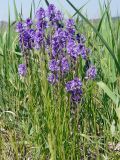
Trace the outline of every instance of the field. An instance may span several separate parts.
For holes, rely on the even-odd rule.
[[[49,70],[49,54],[43,44],[41,48],[37,49],[30,49],[29,53],[19,47],[19,38],[20,34],[16,32],[16,25],[21,19],[21,17],[17,10],[15,2],[14,6],[16,21],[11,23],[9,6],[8,26],[5,30],[3,26],[0,30],[0,154],[1,160],[120,160],[120,21],[119,17],[113,20],[110,14],[109,2],[103,8],[100,3],[100,18],[96,21],[88,20],[88,18],[82,14],[82,9],[78,10],[76,8],[69,0],[67,0],[68,4],[75,10],[75,14],[68,18],[73,18],[75,22],[75,29],[77,33],[81,33],[85,35],[86,39],[85,45],[90,49],[89,61],[95,66],[97,72],[95,76],[89,80],[85,79],[87,61],[79,57],[69,71],[64,77],[60,70],[58,73],[59,78],[57,84],[50,84],[48,78]],[[74,78],[74,75],[79,77],[82,82],[82,93],[77,96],[81,98],[77,102],[73,102],[71,91],[66,91],[65,84]],[[19,65],[24,63],[27,68],[27,73],[22,74],[19,69]],[[27,14],[34,20],[34,17],[35,4],[32,4],[30,13]],[[52,32],[51,29],[47,28],[46,35]],[[48,5],[49,1],[46,1],[46,5]]]

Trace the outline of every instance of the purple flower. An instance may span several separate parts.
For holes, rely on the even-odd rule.
[[[55,15],[56,11],[56,6],[55,8],[54,4],[49,4],[47,12],[47,16],[50,17]]]
[[[71,95],[71,99],[75,102],[80,102],[82,94],[82,90],[80,89],[73,91]]]
[[[58,10],[55,14],[55,20],[58,21],[62,21],[63,19],[63,13],[62,15],[61,11]]]
[[[96,75],[97,75],[97,71],[95,66],[92,66],[87,70],[86,75],[86,79],[93,79],[91,80],[95,79]]]
[[[66,28],[70,29],[68,28],[74,28],[75,23],[73,19],[68,19],[66,22]]]
[[[80,52],[79,47],[74,40],[69,40],[67,46],[67,51],[70,56],[75,59],[79,56]]]
[[[24,77],[25,75],[26,77],[27,69],[27,68],[25,64],[20,64],[18,67],[18,71],[19,75]]]
[[[78,43],[85,43],[86,41],[86,39],[84,35],[83,34],[79,34],[79,32],[76,36],[76,41],[77,39]]]
[[[40,31],[37,30],[35,33],[34,37],[35,49],[37,49],[37,50],[41,48],[41,47],[44,42],[44,32]]]
[[[25,22],[25,27],[31,27],[31,26],[33,23],[31,19],[29,18],[27,18]]]
[[[30,30],[25,30],[21,33],[20,33],[19,37],[19,41],[20,47],[22,52],[24,53],[28,50],[32,49],[32,45],[31,41],[32,43],[31,38],[29,31]]]
[[[66,84],[66,88],[67,92],[73,92],[73,91],[81,89],[82,85],[82,83],[80,79],[76,77],[72,80],[67,82]]]
[[[80,50],[80,54],[83,59],[86,60],[87,56],[87,48],[86,50],[85,46],[81,45],[79,46]]]
[[[39,30],[45,31],[43,30],[47,28],[47,21],[45,20],[40,20],[42,21],[38,21],[36,24],[36,28]]]
[[[66,46],[67,40],[67,36],[65,31],[61,28],[59,28],[54,34],[52,40],[52,56],[54,57],[63,52],[63,50]]]
[[[72,80],[66,83],[66,87],[67,93],[68,91],[71,95],[71,100],[77,102],[79,102],[81,100],[82,90],[82,83],[80,79],[76,77],[77,78],[75,78]]]
[[[23,23],[22,22],[18,22],[16,25],[16,31],[20,33],[24,30],[23,25]]]
[[[38,21],[44,19],[45,17],[45,10],[42,8],[40,8],[36,13],[36,17]]]
[[[49,70],[53,72],[55,71],[59,71],[60,70],[60,66],[59,68],[60,61],[58,60],[52,59],[49,63]]]
[[[55,74],[51,73],[48,75],[48,82],[52,84],[54,84],[58,82],[58,78]]]
[[[22,52],[22,53],[26,53],[28,50],[32,49],[33,45],[33,40],[34,42],[33,37],[33,35],[31,38],[31,33],[33,33],[33,29],[30,28],[30,27],[32,24],[32,20],[28,18],[25,23],[25,24],[24,26],[22,22],[18,22],[16,26],[16,29],[19,34],[19,42],[20,48]]]
[[[69,65],[68,60],[64,57],[63,59],[62,57],[61,64],[61,70],[64,74],[64,72],[68,72],[69,70]]]
[[[19,35],[19,42],[21,50],[24,55],[28,55],[29,51],[33,49],[37,49],[45,51],[48,55],[50,60],[48,63],[48,68],[50,72],[49,76],[48,74],[48,79],[49,83],[54,84],[59,81],[60,82],[64,83],[69,77],[68,73],[70,73],[70,76],[76,75],[77,76],[78,75],[78,71],[76,70],[77,66],[79,63],[79,59],[80,55],[85,61],[86,65],[89,68],[84,68],[87,70],[86,74],[86,78],[89,79],[94,79],[96,76],[97,72],[95,67],[90,64],[88,66],[89,54],[90,56],[88,47],[87,49],[85,43],[86,39],[84,35],[76,31],[75,23],[73,19],[72,18],[65,20],[63,15],[61,11],[56,9],[57,8],[53,5],[55,4],[50,4],[47,9],[48,10],[43,10],[45,9],[41,8],[37,11],[35,17],[36,21],[35,22],[28,18],[22,23],[23,22],[18,22],[16,26],[16,29]],[[81,101],[82,89],[82,83],[80,79],[76,77],[74,78],[73,76],[73,79],[65,84],[64,84],[67,91],[71,96],[71,100],[77,102]],[[21,76],[25,76],[27,72],[27,69],[25,64],[20,64],[18,68],[19,75]],[[41,54],[43,53],[42,51]]]

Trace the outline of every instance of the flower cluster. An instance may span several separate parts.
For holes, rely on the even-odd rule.
[[[24,54],[29,53],[30,50],[35,49],[40,50],[44,50],[45,54],[48,53],[49,57],[48,68],[49,68],[48,79],[49,83],[53,84],[54,85],[58,83],[59,82],[64,80],[64,84],[66,87],[67,93],[68,91],[71,95],[71,99],[74,101],[79,102],[81,98],[82,92],[82,83],[80,79],[78,78],[76,71],[77,64],[78,64],[80,59],[83,59],[83,61],[87,61],[89,58],[89,50],[86,46],[86,39],[84,35],[79,33],[78,32],[75,27],[75,21],[72,19],[65,19],[61,11],[57,10],[55,6],[51,3],[45,11],[42,7],[36,12],[34,24],[30,18],[29,18],[24,22],[18,22],[17,25],[16,29],[19,34],[19,41],[21,50],[24,56]],[[86,77],[88,79],[95,79],[96,75],[96,69],[93,65],[87,70]],[[23,76],[25,75],[24,72],[24,68],[23,70],[21,66],[19,66],[19,74]],[[70,80],[71,75],[76,77],[72,80]]]
[[[27,69],[25,64],[20,64],[18,67],[18,69],[19,75],[24,77],[25,75],[26,77]]]
[[[86,73],[86,77],[87,79],[91,79],[91,80],[95,79],[97,72],[96,67],[95,66],[91,66],[87,71]]]
[[[32,33],[33,35],[33,30],[30,28],[32,24],[32,20],[28,18],[25,22],[24,25],[22,22],[18,22],[16,28],[16,30],[19,34],[19,45],[22,52],[22,53],[27,54],[28,52],[28,50],[32,49],[33,45],[32,47],[33,40]]]
[[[73,101],[78,102],[81,100],[82,91],[81,87],[82,89],[82,83],[80,79],[76,77],[74,79],[66,83],[66,88],[67,92],[71,93],[71,97]]]

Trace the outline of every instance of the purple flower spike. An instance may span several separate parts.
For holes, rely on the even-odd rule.
[[[64,73],[69,71],[69,65],[68,60],[64,57],[63,59],[62,57],[61,64],[61,71]]]
[[[48,7],[47,13],[49,17],[53,15],[55,15],[56,11],[56,6],[55,8],[54,4],[50,4]]]
[[[31,26],[33,23],[31,19],[29,18],[27,18],[25,22],[25,26],[27,27],[31,27]]]
[[[86,41],[86,39],[84,35],[83,34],[79,34],[79,32],[76,36],[76,41],[77,39],[78,43],[83,43],[83,45]]]
[[[82,89],[82,83],[80,79],[76,77],[76,78],[73,79],[73,80],[66,83],[66,88],[67,92],[71,93],[71,100],[75,102],[79,102],[81,99],[82,91],[81,87]]]
[[[76,77],[77,78],[75,78],[72,80],[66,83],[66,88],[67,92],[73,92],[73,91],[81,89],[82,85],[82,83],[80,79]]]
[[[85,60],[86,60],[87,56],[87,51],[84,45],[81,49],[80,53],[82,58]]]
[[[82,94],[82,90],[80,89],[78,90],[76,90],[72,92],[71,99],[75,102],[80,102]]]
[[[67,45],[67,51],[70,56],[75,59],[79,56],[80,52],[79,46],[77,46],[76,42],[73,40],[69,40],[68,44]]]
[[[49,70],[53,72],[55,71],[59,71],[60,69],[59,65],[60,61],[58,59],[57,61],[54,59],[52,59],[49,63]]]
[[[68,19],[66,22],[66,28],[74,28],[75,23],[73,19]]]
[[[16,25],[16,31],[20,33],[24,30],[23,25],[23,23],[22,22],[18,22]]]
[[[27,68],[25,64],[20,64],[18,67],[18,71],[19,75],[24,77],[25,75],[26,77],[27,69]]]
[[[97,71],[95,66],[92,66],[87,70],[86,75],[86,79],[93,79],[91,80],[95,79],[96,75],[97,75]]]
[[[48,75],[48,82],[52,84],[54,84],[58,82],[58,78],[55,74],[51,73]]]
[[[61,12],[61,11],[58,10],[55,15],[55,20],[58,21],[62,21],[63,20],[63,16]]]
[[[36,18],[37,20],[41,20],[45,18],[45,10],[42,8],[40,8],[36,13]]]

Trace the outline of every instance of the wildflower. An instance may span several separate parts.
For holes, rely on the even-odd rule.
[[[47,15],[50,19],[48,20],[52,20],[52,18],[54,18],[56,11],[56,6],[55,8],[54,4],[51,4],[48,6]]]
[[[22,22],[18,22],[16,25],[16,31],[20,33],[23,31],[23,23]]]
[[[24,77],[25,75],[26,77],[27,69],[27,68],[25,64],[20,64],[18,67],[18,71],[19,75]]]
[[[41,7],[36,13],[36,18],[39,22],[39,20],[43,20],[45,17],[45,10]]]
[[[91,80],[95,79],[96,75],[97,75],[97,71],[95,66],[92,66],[87,70],[86,75],[86,79],[93,79]]]
[[[66,84],[66,88],[67,92],[70,92],[81,89],[82,85],[82,83],[80,79],[76,77],[72,80],[67,82]]]
[[[37,50],[41,48],[44,40],[44,36],[42,31],[39,31],[37,30],[34,35],[34,39],[35,47]]]
[[[55,71],[59,71],[60,70],[59,63],[60,65],[60,61],[58,60],[52,59],[49,63],[49,70],[54,72]]]
[[[56,11],[55,16],[55,21],[57,22],[58,21],[62,21],[63,20],[63,16],[61,12],[62,11],[57,10],[59,11]]]
[[[97,72],[96,73],[96,68],[89,63],[89,58],[90,52],[89,48],[86,48],[85,41],[86,43],[86,39],[84,35],[76,31],[75,24],[74,20],[72,18],[65,20],[63,15],[61,11],[56,9],[57,8],[53,5],[55,4],[50,4],[47,9],[48,10],[43,10],[45,9],[41,8],[37,11],[35,16],[36,20],[34,24],[30,18],[27,18],[25,22],[18,22],[16,28],[16,30],[19,34],[19,42],[22,53],[27,55],[28,56],[29,51],[33,49],[42,50],[46,52],[44,53],[48,53],[49,62],[48,63],[48,68],[50,72],[48,76],[48,82],[54,85],[54,84],[58,82],[58,81],[63,83],[66,82],[66,84],[64,84],[66,89],[68,93],[70,93],[72,101],[77,102],[81,101],[82,91],[82,83],[80,79],[76,77],[73,77],[73,80],[67,82],[65,81],[70,77],[67,77],[69,72],[71,76],[72,75],[77,75],[76,69],[79,62],[79,57],[81,56],[84,61],[85,59],[85,71],[87,70],[85,78],[90,79],[95,79]],[[18,66],[18,71],[21,76],[27,75],[26,74],[26,65],[22,64]],[[42,53],[44,52],[39,52]]]
[[[32,49],[31,41],[31,37],[28,31],[26,30],[24,30],[19,36],[19,42],[21,50],[23,53],[26,53],[27,50]]]
[[[76,39],[78,43],[84,44],[86,41],[86,39],[84,35],[83,34],[79,34],[79,32],[76,36]]]
[[[61,71],[64,73],[69,71],[69,62],[68,61],[64,56],[61,61]]]
[[[87,51],[85,47],[85,46],[82,45],[80,50],[80,54],[83,59],[86,60],[87,56]],[[79,45],[79,47],[80,47],[80,46]]]
[[[66,29],[69,35],[69,37],[68,35],[69,39],[74,39],[75,33],[75,23],[73,19],[68,19],[66,22]]]
[[[82,83],[80,79],[76,77],[77,78],[75,78],[72,80],[66,83],[66,87],[67,93],[68,91],[71,95],[71,99],[76,102],[79,102],[81,100],[82,90]]]
[[[31,27],[31,26],[33,23],[31,19],[29,18],[27,18],[25,22],[25,27]]]
[[[73,19],[68,19],[66,22],[66,27],[67,29],[72,28],[74,28],[75,23]]]
[[[79,56],[80,52],[79,47],[74,40],[69,40],[67,46],[67,51],[70,56],[75,59]]]
[[[38,30],[41,31],[39,30],[45,31],[43,30],[47,28],[47,21],[45,20],[40,20],[42,21],[37,21],[36,26],[37,30]]]
[[[80,102],[82,94],[82,90],[80,89],[73,91],[71,95],[71,99],[75,102]]]
[[[54,84],[58,82],[58,78],[55,74],[51,73],[48,75],[48,82],[52,84]]]
[[[52,42],[52,55],[53,57],[58,56],[59,53],[59,56],[61,52],[62,53],[64,48],[66,47],[67,40],[67,36],[65,31],[61,28],[60,28],[56,31],[55,32],[53,36],[52,40],[51,44]]]

